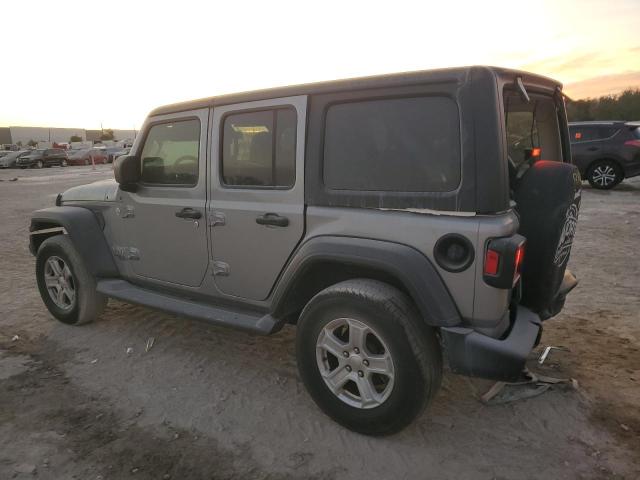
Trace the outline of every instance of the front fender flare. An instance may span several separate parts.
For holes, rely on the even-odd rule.
[[[36,211],[32,215],[30,229],[30,249],[33,254],[37,253],[34,241],[34,237],[39,230],[51,228],[51,226],[60,226],[65,230],[92,275],[103,278],[118,277],[119,273],[97,217],[93,211],[87,208],[70,206],[48,208]]]
[[[426,323],[433,326],[444,326],[449,327],[459,325],[462,319],[450,294],[439,274],[429,259],[415,248],[403,244],[355,237],[319,236],[307,241],[299,247],[285,269],[275,289],[272,304],[272,311],[277,316],[289,290],[303,277],[306,270],[319,262],[335,262],[377,270],[392,276],[402,284],[414,301]]]

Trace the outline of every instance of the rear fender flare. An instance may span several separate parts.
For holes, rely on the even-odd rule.
[[[313,238],[302,244],[294,254],[284,271],[275,289],[272,299],[272,314],[278,319],[284,312],[288,292],[295,288],[297,283],[304,280],[305,271],[319,263],[330,262],[376,270],[392,277],[401,284],[415,303],[426,323],[432,326],[458,326],[462,320],[454,301],[439,274],[429,259],[415,248],[402,244],[363,238],[330,236],[320,236]]]

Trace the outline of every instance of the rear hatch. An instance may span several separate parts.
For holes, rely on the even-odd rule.
[[[508,165],[510,197],[520,223],[518,233],[526,238],[525,253],[521,268],[521,279],[514,291],[514,301],[529,308],[537,313],[544,319],[554,316],[562,309],[567,294],[577,283],[575,277],[566,269],[576,228],[580,203],[581,183],[578,171],[571,163],[568,128],[565,108],[560,85],[544,77],[522,76],[515,75],[503,85],[505,147]]]

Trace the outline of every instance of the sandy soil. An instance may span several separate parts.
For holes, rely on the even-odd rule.
[[[640,478],[640,289],[637,278],[640,267],[640,181],[628,181],[613,192],[586,190],[570,267],[581,280],[560,316],[546,323],[542,345],[563,345],[568,351],[554,351],[541,371],[551,375],[576,377],[581,388],[556,387],[535,398],[489,407],[477,400],[491,383],[446,374],[442,389],[431,408],[407,430],[388,438],[367,438],[343,429],[324,416],[307,395],[297,375],[294,353],[294,328],[286,328],[275,336],[265,338],[206,325],[147,309],[111,301],[102,321],[76,329],[51,320],[35,288],[34,261],[27,248],[29,214],[34,209],[52,205],[56,194],[71,186],[111,176],[109,166],[100,166],[95,173],[90,167],[0,172],[0,272],[0,474],[0,478],[89,479],[227,479],[340,479],[363,478],[388,479],[563,479]],[[154,347],[145,353],[147,338],[155,337]]]

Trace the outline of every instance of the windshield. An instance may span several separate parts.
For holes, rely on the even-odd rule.
[[[532,94],[528,103],[518,93],[506,91],[504,97],[506,125],[506,137],[510,166],[510,170],[520,171],[522,167],[538,160],[544,160],[563,161],[562,147],[557,102],[550,96]]]

